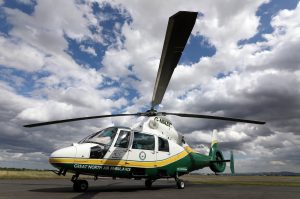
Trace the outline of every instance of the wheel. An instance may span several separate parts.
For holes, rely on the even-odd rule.
[[[74,191],[79,192],[85,192],[88,188],[88,182],[85,180],[76,180],[78,181],[74,181],[73,188]]]
[[[178,190],[179,189],[184,189],[185,185],[183,180],[178,179],[176,182]]]
[[[73,190],[77,192],[78,190],[79,192],[79,185],[78,181],[74,181],[73,184]]]
[[[147,188],[151,188],[152,186],[152,182],[154,182],[150,179],[146,179],[148,180],[145,180],[145,187]]]

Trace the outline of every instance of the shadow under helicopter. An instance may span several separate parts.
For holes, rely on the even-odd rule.
[[[79,195],[74,196],[73,199],[82,198],[92,198],[97,195],[103,193],[130,193],[137,192],[152,191],[166,189],[172,189],[176,188],[175,183],[171,183],[171,179],[169,183],[167,180],[165,184],[160,183],[156,185],[155,184],[149,189],[144,186],[142,182],[139,184],[124,184],[124,180],[123,182],[116,182],[104,185],[93,186],[89,188],[86,192],[80,193],[77,194]],[[28,191],[34,192],[43,193],[70,193],[75,194],[71,186],[66,187],[46,188],[38,189],[34,189]]]

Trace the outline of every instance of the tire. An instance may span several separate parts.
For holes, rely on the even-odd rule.
[[[176,184],[178,189],[184,189],[185,185],[183,180],[177,180]]]
[[[78,186],[79,188],[78,183],[79,185],[78,181],[74,181],[73,184],[73,191],[78,192],[79,189]]]
[[[88,188],[88,182],[85,180],[76,180],[78,181],[74,181],[73,188],[74,191],[79,192],[85,192]]]
[[[149,189],[152,187],[152,180],[148,179],[146,180],[145,181],[145,187]]]

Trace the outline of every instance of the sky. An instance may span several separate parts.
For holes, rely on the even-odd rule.
[[[55,150],[69,145],[101,129],[114,125],[131,126],[143,118],[109,118],[46,126],[28,129],[21,126],[29,123],[95,115],[122,113],[133,113],[149,109],[169,16],[181,10],[198,12],[198,16],[190,38],[172,78],[161,105],[157,109],[162,111],[207,114],[265,121],[267,125],[259,125],[186,118],[170,117],[175,128],[186,137],[187,142],[194,148],[203,153],[208,153],[212,130],[217,129],[220,149],[229,157],[229,150],[234,150],[236,172],[287,171],[300,172],[300,4],[298,0],[202,0],[172,0],[168,1],[124,0],[107,1],[103,0],[63,0],[59,1],[45,0],[0,0],[0,167],[52,169],[48,162],[49,154]]]

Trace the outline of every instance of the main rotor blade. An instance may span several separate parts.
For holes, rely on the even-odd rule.
[[[163,48],[158,72],[155,84],[152,101],[152,108],[157,105],[161,103],[165,92],[168,85],[173,72],[179,61],[183,50],[184,50],[185,46],[193,28],[197,17],[197,12],[180,11],[174,15],[169,18],[168,26],[167,29]]]
[[[68,119],[60,120],[51,121],[45,122],[31,124],[25,125],[23,126],[29,128],[33,127],[49,125],[53,124],[62,123],[77,121],[84,120],[95,119],[108,117],[112,117],[127,116],[139,116],[143,113],[136,113],[132,114],[120,114],[104,115],[94,116],[84,117]]]
[[[216,116],[206,115],[193,114],[181,113],[173,113],[161,112],[162,115],[173,115],[182,117],[199,118],[209,119],[220,120],[229,121],[245,123],[260,124],[265,124],[265,122],[252,120],[248,120],[235,118],[225,117]],[[157,114],[159,114],[158,112]]]

